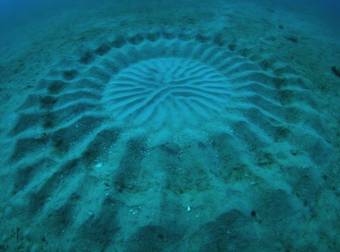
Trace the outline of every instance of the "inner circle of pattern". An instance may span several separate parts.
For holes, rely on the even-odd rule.
[[[228,82],[227,78],[214,68],[198,61],[189,59],[169,57],[170,58],[158,58],[140,61],[127,67],[119,72],[111,81],[108,86],[108,105],[116,119],[128,119],[132,121],[141,123],[154,121],[160,123],[170,120],[185,119],[186,123],[195,123],[201,118],[221,110],[227,102],[228,90]]]

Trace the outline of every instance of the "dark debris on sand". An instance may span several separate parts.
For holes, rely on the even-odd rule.
[[[335,66],[332,66],[331,69],[334,75],[340,78],[340,68]]]
[[[299,41],[298,37],[297,37],[293,35],[289,35],[285,37],[287,40],[293,43],[298,43]]]

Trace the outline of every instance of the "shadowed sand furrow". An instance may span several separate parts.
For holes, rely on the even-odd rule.
[[[216,55],[221,52],[221,49],[216,47],[212,47],[210,48],[205,50],[203,54],[200,57],[203,62],[211,63],[208,61],[210,60]]]
[[[13,194],[20,193],[22,193],[29,185],[34,178],[34,176],[39,175],[42,169],[46,169],[48,167],[55,165],[55,161],[49,158],[43,158],[30,164],[26,164],[19,167],[15,175],[15,179],[13,190],[12,189]]]
[[[94,102],[101,100],[101,96],[97,94],[87,90],[80,90],[78,91],[68,92],[64,94],[58,96],[50,95],[32,95],[28,97],[26,101],[19,109],[19,111],[27,111],[25,112],[32,111],[30,112],[36,111],[37,108],[48,110],[55,109],[59,107],[64,107],[72,103],[79,102],[87,102],[85,101]]]
[[[92,66],[86,73],[83,73],[85,77],[86,76],[93,79],[97,82],[95,83],[106,83],[111,77],[111,75],[100,66]]]
[[[270,112],[265,109],[255,106],[244,108],[240,107],[233,109],[236,111],[243,111],[242,114],[246,116],[248,120],[262,129],[268,134],[269,134],[274,141],[279,141],[283,140],[287,141],[291,141],[291,131],[294,127],[298,126],[304,127],[305,123],[297,124],[294,122],[295,118],[302,112],[305,116],[305,122],[308,121],[307,123],[309,127],[308,131],[313,132],[310,137],[320,137],[321,135],[325,136],[325,131],[324,126],[313,109],[305,110],[301,107],[288,107],[285,111],[282,118],[278,117],[276,113]],[[285,122],[285,116],[288,119]]]
[[[94,138],[88,145],[84,152],[82,154],[85,165],[92,165],[96,163],[100,163],[101,161],[106,159],[110,153],[110,149],[115,143],[119,137],[121,132],[118,128],[108,128],[99,132]]]
[[[233,77],[235,74],[240,73],[252,72],[259,71],[260,69],[259,67],[252,62],[248,61],[244,61],[234,64],[228,68],[226,68],[223,72],[225,75]]]
[[[241,57],[242,56],[232,54],[228,57],[224,59],[219,62],[218,61],[217,67],[219,70],[220,68],[222,72],[229,69],[231,66],[232,68],[234,64],[238,64],[245,61],[245,58]]]
[[[210,187],[206,175],[207,175],[202,166],[196,170],[198,163],[194,162],[190,162],[192,168],[188,169],[184,168],[180,158],[182,151],[178,145],[167,143],[156,147],[150,155],[152,158],[162,169],[158,171],[156,176],[161,184],[151,190],[156,190],[160,197],[147,203],[148,204],[138,211],[136,211],[136,215],[143,213],[143,209],[148,209],[148,217],[146,221],[137,223],[134,230],[129,236],[126,242],[126,251],[141,251],[148,250],[155,251],[166,246],[173,248],[177,245],[178,241],[183,237],[187,224],[181,225],[185,220],[187,215],[186,208],[180,201],[176,200],[176,197],[183,195],[192,191],[203,191]],[[201,175],[197,179],[196,175]],[[172,226],[167,224],[172,222]],[[176,180],[172,179],[176,176]],[[129,222],[127,219],[125,222]]]
[[[62,204],[56,208],[53,209],[49,211],[49,213],[47,217],[43,219],[42,224],[43,225],[47,227],[50,231],[52,236],[54,236],[58,239],[62,238],[67,232],[71,227],[74,221],[74,216],[76,215],[77,211],[77,206],[79,202],[79,194],[75,192],[76,193],[72,193],[68,198],[67,201]]]
[[[102,203],[101,208],[95,216],[90,215],[86,221],[80,226],[78,231],[79,233],[77,238],[74,243],[69,250],[78,251],[93,251],[98,250],[102,251],[108,248],[113,241],[116,233],[121,229],[118,225],[117,213],[120,206],[122,202],[110,197],[106,197]]]
[[[212,57],[208,59],[207,60],[207,64],[214,66],[216,66],[216,68],[219,68],[219,64],[220,64],[226,60],[233,57],[232,53],[231,53],[227,51],[221,51],[221,50]]]
[[[14,126],[11,130],[10,133],[11,136],[15,136],[18,135],[23,132],[30,129],[35,129],[35,127],[39,126],[41,122],[41,113],[20,113],[18,116],[18,118]]]
[[[16,145],[15,146],[12,154],[10,158],[11,163],[12,162],[17,162],[23,159],[24,158],[29,156],[35,153],[40,152],[46,148],[44,147],[48,145],[49,140],[47,136],[40,136],[42,137],[26,138],[22,138],[16,141]]]
[[[254,80],[270,86],[272,86],[276,79],[276,77],[269,74],[265,72],[259,71],[248,71],[244,72],[241,72],[230,75],[229,81],[233,83],[243,83],[249,81],[254,81]]]
[[[260,241],[256,232],[256,223],[251,218],[251,217],[236,209],[231,209],[219,215],[213,220],[201,226],[190,238],[191,247],[200,252],[207,251],[219,251],[221,247],[229,250],[248,251],[255,247],[260,249]],[[229,233],[225,231],[229,229]]]
[[[97,104],[91,104],[87,102],[86,103],[82,102],[83,103],[78,103],[66,106],[67,107],[56,109],[58,110],[44,112],[42,116],[43,124],[43,128],[48,129],[59,127],[71,120],[76,116],[78,117],[80,115],[84,116],[88,112],[100,112],[100,111],[97,106]]]
[[[276,120],[275,118],[271,117],[258,108],[256,107],[250,107],[252,108],[245,109],[243,110],[243,114],[245,117],[259,128],[263,130],[263,134],[270,136],[274,141],[279,141],[277,140],[283,139],[287,137],[289,132],[288,128],[284,127],[281,122]]]
[[[199,59],[200,59],[202,54],[204,53],[206,49],[207,49],[205,44],[198,44],[197,46],[196,44],[192,51],[191,56],[191,58],[196,59],[194,60]]]
[[[80,163],[78,159],[74,159],[69,161],[64,164],[46,180],[43,183],[38,190],[29,195],[29,199],[27,213],[28,214],[33,217],[35,215],[44,208],[44,206],[48,201],[50,196],[61,186],[64,179],[71,175],[75,175],[79,172]]]
[[[40,103],[41,97],[43,96],[35,94],[32,94],[28,96],[23,104],[19,107],[18,111],[22,111],[29,110],[34,107],[38,106]]]
[[[138,229],[129,239],[126,245],[126,249],[124,251],[128,252],[129,251],[143,251],[146,249],[150,251],[159,251],[165,247],[170,248],[174,248],[174,243],[181,239],[181,235],[176,232],[170,230],[166,227],[158,225],[147,225]]]
[[[42,211],[39,212],[39,222],[45,223],[46,221],[53,222],[53,217],[63,217],[57,214],[62,214],[59,210],[66,210],[65,214],[72,214],[70,213],[75,210],[76,205],[72,203],[77,201],[77,197],[79,200],[79,192],[86,176],[84,170],[80,164],[78,167],[78,171],[71,176],[70,178],[61,180],[58,187],[51,191],[46,201],[45,205],[42,206]],[[76,220],[79,214],[75,212],[73,212],[74,216],[65,216],[69,218],[60,223],[54,223],[54,228],[56,232],[52,235],[59,236],[63,235],[64,232],[71,228],[72,223]],[[52,197],[55,201],[49,201]],[[62,191],[64,193],[59,193]],[[63,178],[63,175],[60,176]]]
[[[56,100],[57,100],[55,104],[54,105],[55,108],[62,107],[71,103],[77,100],[77,102],[83,102],[87,101],[92,102],[96,102],[100,101],[101,97],[101,96],[91,91],[85,90],[78,90],[80,91],[69,92],[71,93],[66,93],[57,97]]]
[[[261,131],[259,131],[255,125],[251,125],[246,121],[237,121],[231,126],[236,137],[240,139],[240,141],[244,141],[244,145],[248,147],[250,151],[252,151],[258,148],[262,148],[270,143],[270,139],[268,139],[265,135],[261,135]]]
[[[237,136],[237,134],[223,133],[218,133],[218,134],[211,136],[210,142],[213,150],[216,156],[216,162],[214,166],[211,171],[214,176],[219,180],[222,180],[225,184],[233,180],[238,180],[245,179],[245,175],[250,171],[247,171],[247,164],[243,161],[242,154],[243,150],[246,146],[242,142]],[[241,151],[239,145],[241,145]]]
[[[310,158],[316,165],[327,164],[332,160],[332,155],[333,151],[328,141],[327,141],[322,137],[316,131],[312,129],[306,129],[301,125],[292,129],[289,140],[292,144],[302,149],[308,153]]]
[[[86,78],[84,75],[84,78],[78,80],[72,83],[72,86],[69,87],[70,90],[82,90],[91,92],[95,94],[100,94],[102,89],[103,89],[103,86],[96,82],[96,81],[89,78]]]
[[[47,79],[43,80],[38,84],[37,89],[40,90],[46,90],[47,93],[52,95],[56,95],[60,93],[61,91],[83,89],[87,89],[96,92],[104,87],[97,83],[93,80],[88,78],[82,78],[69,83],[64,81]]]
[[[126,144],[127,148],[125,152],[126,153],[122,158],[119,165],[117,173],[114,178],[114,186],[118,193],[135,193],[144,189],[138,187],[140,186],[138,182],[141,175],[142,164],[141,164],[144,157],[145,148],[145,144],[143,139],[132,139]]]
[[[283,114],[284,110],[283,106],[276,101],[274,100],[272,100],[261,95],[256,93],[248,93],[247,95],[239,96],[238,99],[240,102],[245,103],[249,103],[255,106],[262,108],[262,109],[272,113],[272,114],[281,116]]]
[[[260,82],[252,81],[248,81],[250,82],[245,82],[241,84],[232,86],[233,89],[239,90],[243,90],[247,91],[247,90],[261,93],[262,92],[264,93],[264,97],[265,96],[270,93],[276,93],[277,91],[278,90],[274,88],[267,85],[265,85]]]
[[[115,74],[120,70],[117,63],[111,59],[107,58],[109,59],[103,59],[102,64],[101,62],[102,66],[103,70],[104,70],[109,73],[114,74]]]
[[[104,123],[104,118],[100,117],[88,116],[84,116],[77,121],[72,124],[58,130],[52,133],[51,140],[52,146],[55,151],[61,154],[67,153],[73,146],[77,146],[82,140],[92,134],[94,130]]]

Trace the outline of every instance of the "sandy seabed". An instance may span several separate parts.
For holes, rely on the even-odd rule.
[[[312,12],[304,12],[291,6],[276,6],[245,1],[235,3],[223,2],[196,3],[187,0],[179,5],[163,2],[155,4],[105,5],[94,8],[72,8],[51,13],[37,12],[43,17],[27,22],[18,22],[3,40],[0,49],[0,95],[2,103],[0,110],[0,178],[0,251],[339,251],[340,215],[339,167],[340,161],[340,120],[339,105],[340,79],[334,70],[340,67],[340,35]]]

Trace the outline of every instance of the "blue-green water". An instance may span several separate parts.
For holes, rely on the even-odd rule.
[[[0,1],[0,225],[0,251],[146,251],[340,251],[340,193],[339,189],[340,163],[340,61],[339,4],[335,1],[145,1],[17,1]]]

